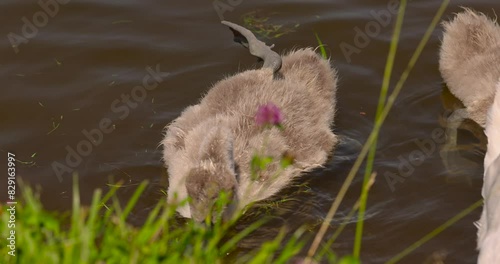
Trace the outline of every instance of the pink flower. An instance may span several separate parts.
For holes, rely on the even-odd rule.
[[[257,125],[262,126],[270,125],[281,126],[283,119],[282,113],[278,107],[272,103],[268,103],[265,105],[260,105],[256,114],[255,119]]]

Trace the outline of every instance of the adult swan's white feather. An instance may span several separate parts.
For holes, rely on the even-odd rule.
[[[488,141],[487,151],[484,162],[484,183],[482,192],[485,202],[482,215],[479,224],[479,231],[478,246],[480,250],[479,260],[479,264],[500,263],[500,91],[500,81],[497,86],[497,90],[493,104],[488,114],[485,131]]]

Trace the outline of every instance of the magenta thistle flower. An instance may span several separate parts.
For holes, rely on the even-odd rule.
[[[256,124],[260,126],[264,126],[269,125],[274,126],[281,126],[283,119],[282,113],[278,107],[272,103],[266,103],[268,104],[259,106],[258,110],[255,117]]]

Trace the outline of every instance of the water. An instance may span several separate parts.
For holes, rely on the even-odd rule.
[[[18,163],[18,175],[28,182],[43,187],[42,202],[48,209],[63,210],[71,207],[71,171],[78,171],[83,203],[88,203],[95,188],[107,188],[109,182],[125,181],[119,195],[126,200],[140,181],[147,179],[152,182],[131,220],[139,224],[155,202],[163,197],[160,190],[165,188],[165,173],[158,144],[162,138],[162,128],[179,115],[186,106],[196,103],[201,95],[217,80],[242,70],[255,67],[255,59],[232,40],[231,33],[219,23],[220,18],[210,1],[76,1],[52,9],[54,17],[37,15],[37,33],[25,31],[32,37],[19,42],[17,54],[8,39],[9,32],[22,36],[23,16],[30,21],[42,8],[34,1],[3,0],[0,6],[3,11],[0,71],[2,79],[0,146],[2,152],[13,151],[24,164]],[[482,182],[483,134],[474,124],[468,124],[479,137],[465,130],[459,132],[459,142],[471,148],[461,151],[471,162],[459,166],[460,176],[446,171],[439,156],[440,142],[421,159],[422,164],[417,166],[391,188],[384,175],[398,172],[398,166],[419,148],[415,141],[432,140],[433,130],[443,130],[443,114],[458,104],[444,86],[438,70],[438,51],[442,29],[438,28],[432,36],[381,131],[374,169],[379,176],[370,193],[362,253],[363,263],[382,263],[479,199]],[[392,29],[391,24],[370,37],[370,42],[347,58],[342,51],[342,45],[355,45],[356,27],[363,29],[373,18],[372,13],[387,10],[388,1],[353,1],[244,1],[222,15],[225,19],[242,24],[242,17],[250,13],[258,17],[270,17],[269,23],[282,24],[290,32],[275,39],[265,39],[269,43],[274,43],[277,51],[283,52],[299,47],[318,46],[313,33],[318,33],[328,50],[339,73],[338,110],[334,131],[344,138],[325,168],[299,179],[298,184],[308,182],[308,187],[293,187],[279,195],[293,197],[295,201],[286,202],[272,212],[276,218],[240,245],[242,251],[249,250],[275,235],[284,224],[291,229],[302,225],[309,226],[310,236],[316,231],[373,125],[374,116]],[[481,213],[478,209],[408,256],[401,263],[424,263],[438,254],[448,263],[476,263],[476,229],[473,225]],[[395,65],[393,83],[397,80],[439,6],[438,1],[409,2]],[[147,66],[161,70],[149,83],[160,82],[156,88],[146,92],[143,103],[129,106],[119,101],[122,95],[131,94],[148,74]],[[494,10],[500,10],[500,3],[489,1],[453,1],[443,17],[447,20],[464,5],[494,16]],[[339,223],[358,198],[362,174],[358,174],[333,224]],[[342,256],[352,250],[355,221],[352,221],[332,248]],[[78,148],[87,151],[88,155],[65,162],[69,152]],[[95,134],[101,123],[113,131],[100,137]],[[95,146],[88,143],[84,130],[92,134],[97,141]],[[54,166],[62,172],[57,177]],[[304,188],[310,192],[298,192]]]

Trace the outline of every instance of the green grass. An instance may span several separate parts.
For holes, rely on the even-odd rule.
[[[361,194],[359,202],[355,207],[359,206],[358,219],[353,250],[353,258],[359,260],[361,255],[361,248],[364,220],[364,216],[366,208],[369,188],[367,186],[374,175],[372,171],[376,152],[376,144],[380,130],[393,105],[432,34],[440,20],[449,3],[449,0],[444,0],[412,56],[405,70],[400,77],[389,97],[387,95],[389,86],[400,33],[407,1],[401,0],[400,6],[394,32],[392,38],[385,69],[383,81],[376,112],[375,125],[371,132],[360,153],[329,210],[308,252],[309,259],[305,263],[311,263],[312,259],[319,247],[334,216],[359,169],[366,157],[366,166]],[[399,254],[400,258],[395,261],[397,261],[425,242],[436,236],[446,228],[437,229],[424,237],[426,240],[420,243],[415,244]],[[318,44],[323,48],[323,44],[316,33]],[[460,215],[461,217],[455,220],[460,219],[466,215]],[[327,245],[332,242],[328,241]]]
[[[321,40],[317,33],[315,33],[315,36],[319,46],[317,47],[319,47],[321,56],[325,59],[328,59],[328,56],[326,51],[325,46]]]
[[[237,215],[227,222],[221,221],[220,216],[214,223],[210,223],[207,216],[207,223],[201,224],[192,221],[180,222],[176,216],[176,208],[187,201],[177,205],[167,204],[165,199],[161,199],[149,213],[144,224],[139,227],[129,224],[127,220],[147,186],[147,182],[141,183],[126,204],[122,205],[115,194],[120,185],[115,185],[104,195],[101,189],[95,190],[90,206],[81,206],[77,177],[74,180],[71,212],[64,214],[49,212],[42,207],[38,194],[29,187],[20,184],[23,194],[16,208],[16,257],[11,257],[6,253],[10,250],[3,245],[0,249],[0,263],[224,263],[229,261],[239,263],[285,263],[307,252],[304,263],[312,263],[316,261],[326,261],[330,263],[351,264],[359,263],[362,252],[363,220],[367,205],[369,191],[376,178],[373,168],[379,131],[425,46],[450,1],[444,0],[391,94],[388,96],[390,81],[407,1],[402,0],[387,58],[373,129],[317,232],[308,249],[304,247],[310,240],[310,233],[306,227],[291,231],[284,228],[274,237],[265,242],[261,246],[247,252],[239,251],[238,244],[266,223],[267,217],[246,216],[254,218],[250,224],[240,231],[235,231],[243,215]],[[345,219],[328,239],[324,239],[333,218],[353,180],[366,158],[366,165],[360,197]],[[330,248],[356,212],[360,221],[357,222],[352,256],[338,257]],[[397,263],[417,248],[434,237],[481,205],[481,201],[478,201],[398,254],[386,263]],[[7,221],[9,216],[3,208],[0,218],[0,233],[3,239],[8,237]],[[221,194],[215,205],[215,212],[220,212],[229,202],[228,195]],[[315,33],[321,55],[326,59],[328,55],[320,36]],[[259,167],[265,166],[267,161],[263,159],[257,159]],[[253,24],[266,22],[252,19]],[[275,204],[269,203],[269,208]],[[279,30],[280,26],[272,29]]]
[[[380,116],[385,106],[388,91],[398,44],[406,7],[406,0],[401,0],[399,10],[394,30],[386,63],[383,80],[376,112],[375,121],[380,119]],[[360,258],[361,250],[361,245],[364,221],[364,217],[367,204],[368,195],[368,191],[362,191],[360,200],[360,204],[358,216],[359,221],[357,222],[353,252],[353,256]],[[374,129],[376,136],[374,141],[370,148],[370,150],[367,159],[362,190],[365,190],[371,175],[376,152],[377,141],[379,130]]]
[[[122,208],[116,196],[117,186],[113,187],[104,197],[99,189],[95,191],[90,206],[86,207],[81,206],[78,185],[75,177],[72,196],[73,205],[70,214],[57,214],[45,211],[39,201],[39,197],[30,187],[22,186],[22,199],[18,202],[16,214],[16,244],[17,254],[15,258],[7,254],[9,249],[3,245],[0,250],[0,263],[202,263],[221,263],[227,255],[235,250],[239,241],[244,238],[265,223],[265,218],[256,221],[237,234],[233,229],[238,218],[226,223],[218,222],[209,227],[191,221],[181,224],[175,218],[176,205],[167,205],[166,199],[161,199],[148,216],[142,227],[135,227],[127,223],[127,218],[140,198],[147,184],[146,181],[140,184],[128,202]],[[254,263],[268,263],[274,258],[279,263],[284,263],[297,254],[303,244],[299,240],[303,231],[298,230],[287,243],[283,243],[283,234],[279,235],[249,255],[242,255],[241,259],[250,260]],[[3,212],[1,219],[0,232],[3,238],[8,237],[7,221],[9,216]],[[222,195],[218,205],[223,205],[228,198]]]
[[[9,249],[3,245],[0,249],[0,263],[142,263],[222,263],[228,261],[228,254],[235,263],[287,263],[299,253],[305,242],[303,238],[304,227],[290,233],[283,228],[277,236],[262,244],[262,246],[247,253],[238,253],[238,242],[252,234],[257,229],[267,222],[267,218],[263,217],[256,219],[241,231],[236,232],[235,226],[242,215],[236,216],[228,222],[223,222],[220,218],[214,223],[200,224],[189,220],[182,224],[175,216],[177,205],[166,204],[166,199],[161,199],[148,215],[144,224],[138,227],[128,224],[127,219],[145,190],[148,182],[141,182],[127,203],[122,206],[118,200],[116,192],[120,185],[114,185],[103,197],[103,192],[98,188],[94,193],[91,203],[87,208],[81,205],[76,175],[74,179],[71,213],[59,214],[45,210],[40,203],[38,193],[21,183],[22,196],[16,207],[16,257],[8,255]],[[3,212],[1,216],[0,233],[3,238],[8,237],[7,223],[9,215]],[[229,202],[228,196],[221,195],[215,206],[217,212]],[[339,259],[331,252],[327,253],[342,263],[354,263],[346,262],[350,257]]]

